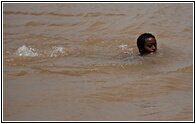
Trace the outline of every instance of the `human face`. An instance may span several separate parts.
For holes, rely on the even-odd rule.
[[[149,53],[156,52],[157,48],[156,39],[152,37],[151,38],[147,38],[145,41],[145,43],[143,49],[143,53]]]

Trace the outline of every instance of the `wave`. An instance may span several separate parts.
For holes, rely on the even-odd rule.
[[[77,16],[75,17],[79,16],[90,17],[105,16],[111,16],[109,17],[114,16],[126,16],[126,14],[122,14],[106,13],[94,12],[86,13],[70,14],[61,13],[55,12],[48,12],[50,13],[46,12],[31,12],[15,11],[4,11],[3,13],[7,15],[25,15],[40,16],[45,16],[43,15],[48,16],[58,16],[62,17],[60,16],[66,17],[64,16],[69,17]]]

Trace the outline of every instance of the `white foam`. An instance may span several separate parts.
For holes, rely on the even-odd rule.
[[[30,47],[26,47],[28,46],[24,45],[20,47],[19,47],[16,52],[17,55],[22,56],[28,57],[32,57],[39,56],[37,55],[39,54],[34,51],[36,50]]]
[[[123,50],[128,48],[128,45],[124,44],[119,45],[119,49],[120,48]]]
[[[65,53],[64,47],[60,46],[55,46],[51,48],[53,49],[52,53],[50,55],[50,57],[56,57],[59,53],[62,54],[60,53]]]
[[[126,44],[120,44],[122,45],[117,46],[123,50],[134,50],[131,48]]]

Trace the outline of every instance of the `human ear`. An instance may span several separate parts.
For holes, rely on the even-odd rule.
[[[142,50],[140,47],[139,52],[143,52],[143,48]]]

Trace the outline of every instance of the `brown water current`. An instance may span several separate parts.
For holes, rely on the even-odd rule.
[[[192,121],[193,119],[193,3],[3,3],[3,121]],[[158,49],[156,53],[143,56],[139,56],[136,41],[139,35],[146,32],[151,33],[156,37],[157,41]]]

